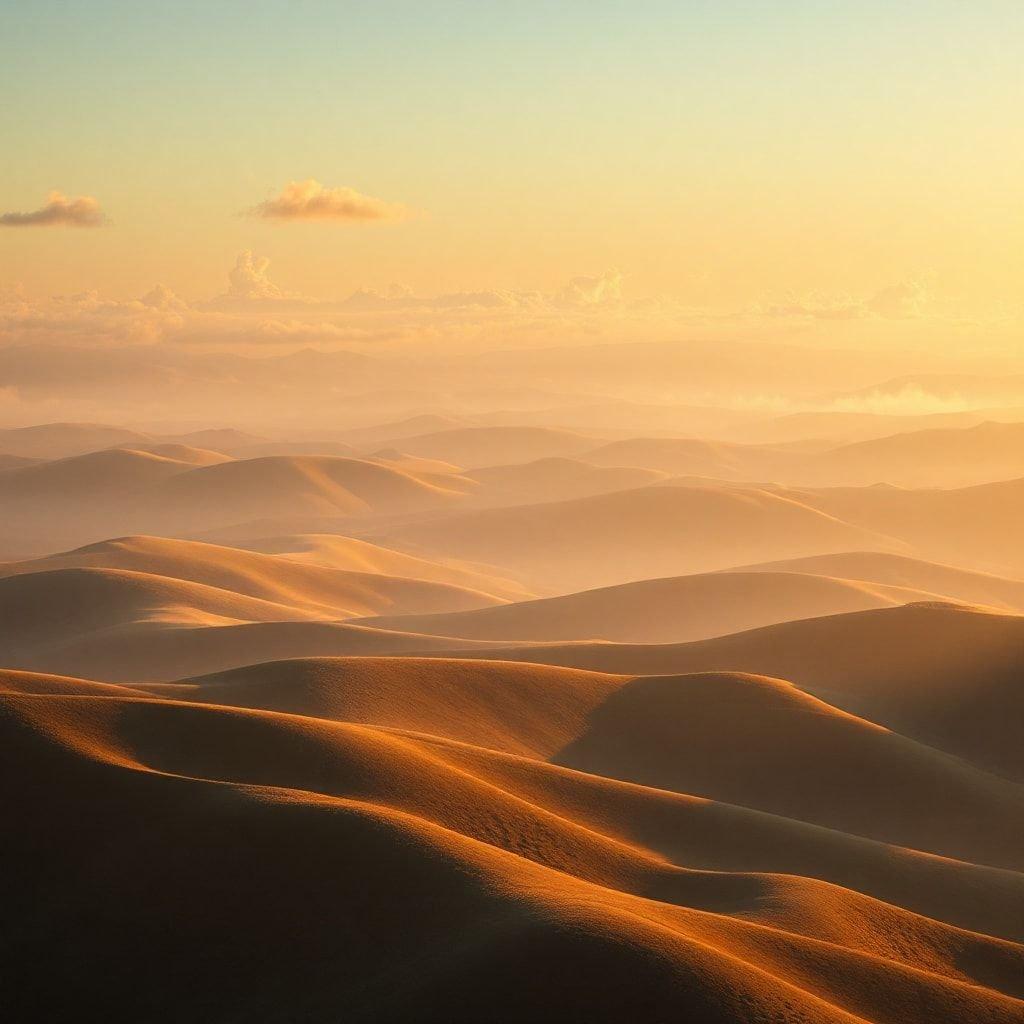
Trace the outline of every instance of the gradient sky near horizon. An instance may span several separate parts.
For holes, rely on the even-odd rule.
[[[633,296],[668,294],[696,304],[739,306],[782,293],[870,294],[895,282],[927,278],[950,301],[979,312],[1019,303],[1024,279],[1024,6],[1010,0],[858,0],[567,2],[193,2],[0,2],[4,57],[0,69],[0,212],[38,209],[51,190],[96,197],[109,220],[100,229],[0,228],[0,286],[20,283],[33,296],[95,289],[123,299],[162,282],[191,300],[216,293],[238,251],[251,249],[272,259],[275,278],[287,290],[327,298],[398,282],[422,292],[487,288],[551,289],[576,275],[621,269]],[[292,181],[310,178],[406,205],[419,214],[401,223],[272,222],[245,215]]]

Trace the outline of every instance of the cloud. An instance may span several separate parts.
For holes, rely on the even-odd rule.
[[[418,296],[405,286],[392,285],[386,294],[367,289],[357,289],[342,304],[344,309],[358,311],[436,310],[491,309],[499,310],[520,308],[524,304],[522,295],[491,290],[468,292],[444,293],[432,296]]]
[[[188,304],[179,298],[173,291],[162,284],[158,284],[147,293],[139,300],[142,305],[152,309],[164,311],[182,312],[188,309]]]
[[[792,317],[825,320],[854,320],[864,318],[894,319],[898,320],[919,318],[927,314],[933,298],[930,288],[923,280],[912,280],[885,287],[866,298],[854,298],[848,295],[823,295],[815,292],[805,296],[789,295],[778,301],[759,307],[756,311],[775,318]]]
[[[880,290],[866,303],[867,309],[876,315],[890,319],[906,319],[924,315],[931,300],[930,290],[924,282],[917,280],[897,284]]]
[[[622,274],[617,271],[608,271],[599,276],[580,276],[572,279],[553,296],[556,305],[577,308],[582,307],[605,306],[618,303],[622,300]]]
[[[284,297],[282,290],[269,279],[267,273],[270,262],[269,258],[256,256],[250,250],[239,254],[235,265],[229,273],[229,286],[225,297],[230,299],[249,300],[279,299]]]
[[[289,182],[278,196],[253,207],[252,214],[265,219],[337,221],[345,222],[362,221],[400,221],[408,218],[410,212],[403,205],[384,201],[361,193],[349,187],[328,188],[314,179]]]
[[[46,203],[39,209],[27,212],[11,212],[0,214],[0,226],[17,227],[47,226],[98,227],[104,223],[105,219],[98,201],[89,195],[70,198],[58,191],[51,191],[48,196]]]
[[[864,317],[867,311],[863,302],[846,295],[825,295],[818,293],[811,293],[803,296],[789,294],[777,301],[770,302],[756,311],[773,318],[793,317],[826,320],[851,320]]]
[[[936,395],[916,383],[910,382],[895,392],[877,389],[864,393],[840,397],[834,401],[833,408],[840,411],[889,415],[920,415],[959,412],[971,409],[973,405],[957,393],[945,396]]]

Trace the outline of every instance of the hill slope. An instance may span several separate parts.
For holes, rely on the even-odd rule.
[[[737,1024],[751,1020],[1011,1024],[1024,1012],[1024,947],[990,934],[1018,927],[1024,894],[1018,874],[930,856],[737,806],[616,781],[545,763],[545,759],[597,762],[625,773],[667,771],[678,784],[703,771],[706,784],[855,820],[878,797],[911,813],[933,789],[953,816],[967,815],[959,843],[1002,849],[993,811],[1017,792],[766,678],[724,676],[645,680],[489,664],[360,661],[272,665],[182,686],[175,697],[97,694],[91,683],[0,674],[0,778],[8,828],[0,887],[7,968],[6,1004],[18,1017],[68,1021],[83,1006],[158,1022],[180,1020],[202,1000],[204,1018],[268,1020],[285,1001],[290,1019],[369,1021],[692,1019]],[[672,741],[710,726],[732,741],[755,744],[736,770],[721,772],[726,753],[716,754],[714,780],[697,755]],[[897,789],[879,794],[872,779],[830,801],[843,758],[868,755],[883,773],[899,771]],[[342,719],[205,704],[233,696],[260,706],[291,697]],[[448,721],[449,729],[493,747],[395,729]],[[883,804],[880,820],[911,834],[923,824],[922,812],[897,823]],[[802,766],[820,765],[822,748],[839,759],[819,780]],[[615,732],[632,719],[645,727],[622,746]],[[39,913],[40,891],[62,914]],[[1011,860],[1021,852],[1015,835],[1004,851]],[[515,743],[531,756],[492,749]]]
[[[760,561],[861,548],[897,549],[901,543],[847,522],[801,501],[799,497],[759,488],[655,486],[560,502],[455,514],[443,520],[388,529],[376,537],[383,543],[433,555],[451,556],[512,567],[540,585],[573,590],[633,580],[727,568],[741,560]]]
[[[365,620],[367,626],[470,639],[546,641],[596,639],[633,643],[667,643],[708,638],[777,622],[877,607],[889,607],[936,597],[906,588],[794,573],[764,571],[760,573],[726,572],[644,581],[488,609],[430,615],[383,616]]]

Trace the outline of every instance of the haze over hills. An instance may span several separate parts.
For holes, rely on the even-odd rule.
[[[1004,423],[984,422],[971,427],[922,430],[862,441],[818,455],[817,479],[822,482],[848,486],[886,482],[908,487],[959,487],[1024,476],[1024,423]],[[814,474],[808,469],[806,479],[811,480]]]
[[[548,457],[524,463],[491,466],[469,471],[466,475],[481,485],[477,497],[480,502],[491,505],[528,504],[562,500],[633,489],[669,479],[669,474],[655,469],[632,467],[605,467],[570,458]]]
[[[607,466],[638,466],[667,473],[674,476],[699,476],[722,479],[751,481],[776,479],[788,480],[800,474],[804,459],[801,453],[770,446],[738,444],[690,438],[635,438],[610,443],[585,454],[588,460]]]
[[[885,437],[912,431],[971,427],[987,421],[1024,421],[1024,409],[1007,410],[986,409],[974,411],[944,412],[917,414],[900,414],[826,410],[797,412],[775,417],[759,419],[750,426],[737,428],[735,440],[750,443],[783,443],[814,438],[832,439],[834,443],[847,443]]]
[[[382,542],[437,556],[455,557],[501,565],[514,565],[540,585],[569,590],[638,579],[725,568],[741,560],[758,561],[862,548],[899,549],[906,546],[884,534],[850,523],[792,497],[765,489],[712,487],[654,486],[565,501],[461,513],[438,520],[397,526],[378,534]]]
[[[92,545],[69,552],[21,563],[0,563],[0,577],[20,576],[60,569],[92,568],[121,569],[212,586],[239,594],[343,618],[397,606],[411,613],[415,605],[421,610],[461,610],[498,603],[502,600],[489,594],[447,582],[402,578],[395,573],[363,572],[310,564],[284,557],[194,542],[148,537],[129,537]],[[479,575],[475,581],[486,585],[486,578]]]
[[[833,555],[813,556],[807,558],[737,567],[732,572],[795,572],[884,584],[890,586],[916,589],[940,594],[949,600],[968,604],[983,605],[1003,611],[1024,612],[1024,581],[983,573],[886,552],[846,552]]]
[[[466,427],[409,437],[389,439],[389,446],[416,456],[438,459],[470,469],[499,464],[531,462],[543,458],[572,456],[594,447],[600,440],[570,431],[541,427],[496,427]]]
[[[938,399],[968,407],[1014,406],[1024,390],[1024,374],[1018,373],[991,374],[967,373],[914,372],[846,392],[837,397],[848,402],[860,399],[904,395],[910,392],[933,396]]]
[[[636,582],[557,597],[473,611],[421,615],[388,615],[365,620],[366,625],[393,630],[481,640],[518,640],[547,642],[588,638],[630,643],[669,643],[708,638],[772,623],[878,607],[891,607],[916,601],[937,599],[936,594],[908,588],[789,572],[764,571],[758,573],[724,572]]]
[[[456,473],[409,472],[374,461],[325,456],[279,456],[237,460],[192,449],[175,448],[171,454],[114,449],[0,472],[0,505],[9,527],[7,542],[28,551],[96,540],[117,532],[193,533],[264,517],[301,516],[364,517],[371,514],[416,511],[458,502],[475,484]],[[64,503],[55,506],[51,499],[59,493]]]
[[[422,559],[356,539],[335,534],[298,534],[252,540],[240,546],[251,550],[280,555],[298,562],[338,569],[422,579],[451,584],[519,600],[532,596],[522,585],[468,564],[450,560],[439,562]]]
[[[890,487],[828,488],[785,492],[825,513],[899,539],[913,546],[928,558],[1014,576],[1024,576],[1024,547],[1017,525],[1024,500],[1024,478],[951,489],[930,488],[911,490]]]
[[[0,565],[0,751],[10,832],[0,884],[19,969],[6,1001],[25,1016],[67,1019],[68,997],[110,1004],[110,991],[92,951],[24,894],[35,890],[89,918],[138,981],[113,1001],[142,1019],[174,1021],[197,1011],[189,985],[204,990],[203,1014],[222,1021],[278,1003],[316,1020],[343,999],[352,1020],[485,1019],[499,992],[502,1019],[613,1019],[685,1015],[722,1020],[1015,1022],[1024,1015],[1024,853],[1017,824],[1024,812],[1020,677],[1024,662],[1024,552],[1020,541],[1021,479],[997,479],[1015,468],[1015,423],[912,431],[845,445],[808,436],[778,445],[487,423],[484,414],[395,438],[393,424],[359,432],[160,428],[108,445],[104,428],[67,426],[34,435],[61,455],[15,455],[0,475],[0,509],[11,559]],[[553,963],[589,972],[586,987],[569,995]],[[261,952],[304,925],[269,972]],[[877,474],[919,487],[854,485]],[[151,964],[176,964],[173,984]],[[62,981],[45,989],[43,963]]]

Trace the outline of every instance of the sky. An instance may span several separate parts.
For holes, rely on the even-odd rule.
[[[280,292],[336,301],[358,289],[403,288],[427,295],[489,291],[559,295],[574,279],[619,281],[630,301],[666,301],[718,310],[785,309],[823,314],[855,308],[907,314],[925,302],[948,317],[998,318],[1019,313],[1024,283],[1024,6],[1015,0],[753,0],[438,2],[156,2],[0,0],[4,57],[0,68],[0,230],[0,288],[37,300],[94,291],[117,302],[139,297],[159,283],[190,304],[218,296],[243,251],[269,260]],[[289,183],[320,182],[316,213],[288,214]],[[82,196],[95,207],[64,210]]]

